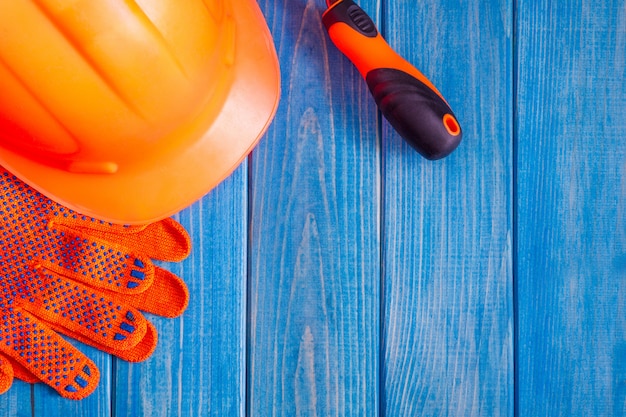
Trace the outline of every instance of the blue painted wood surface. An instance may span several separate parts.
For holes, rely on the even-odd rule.
[[[426,161],[410,149],[387,125],[383,124],[383,299],[382,396],[384,403],[383,416],[445,415],[450,416],[512,416],[514,396],[513,377],[512,202],[512,2],[420,1],[410,8],[406,2],[388,2],[384,22],[390,44],[417,66],[440,88],[461,122],[464,132],[463,142],[453,154],[441,161]]]
[[[193,236],[193,253],[184,263],[164,265],[185,278],[192,293],[189,308],[180,320],[153,318],[160,337],[156,353],[145,363],[128,364],[80,344],[101,369],[101,385],[88,399],[78,402],[63,400],[47,388],[17,382],[0,400],[1,416],[626,416],[626,1],[537,3],[531,1],[471,2],[459,0],[363,0],[358,3],[374,18],[391,45],[423,71],[442,90],[461,122],[466,137],[457,151],[443,161],[426,161],[413,151],[381,120],[360,76],[330,42],[321,25],[322,0],[260,1],[282,62],[282,98],[274,123],[248,160],[219,187],[177,217]]]
[[[561,4],[539,7],[531,2],[521,4],[518,11],[517,118],[517,182],[516,203],[518,229],[516,274],[519,324],[517,331],[519,415],[590,416],[626,416],[626,3],[620,0],[601,3],[578,2],[571,8]]]

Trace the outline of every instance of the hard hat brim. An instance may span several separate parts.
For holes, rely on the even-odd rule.
[[[0,149],[0,163],[31,186],[52,199],[82,214],[119,224],[145,224],[165,218],[182,210],[201,198],[233,172],[254,147],[265,132],[274,116],[278,103],[280,92],[279,64],[269,31],[256,1],[239,2],[233,12],[236,25],[236,43],[232,85],[222,108],[208,130],[200,133],[198,140],[188,141],[189,146],[170,154],[162,154],[135,170],[121,169],[113,174],[79,174],[52,167],[29,159],[8,149]]]

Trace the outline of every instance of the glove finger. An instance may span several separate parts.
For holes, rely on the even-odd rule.
[[[28,312],[16,308],[13,312],[5,312],[2,317],[4,324],[0,329],[1,347],[3,353],[21,365],[32,375],[57,391],[61,396],[71,399],[82,399],[92,393],[99,381],[99,371],[93,362],[68,342]]]
[[[146,360],[154,351],[156,347],[158,339],[156,328],[148,321],[148,330],[144,338],[136,347],[128,350],[120,351],[103,346],[97,346],[90,340],[79,334],[70,332],[65,329],[49,324],[50,328],[76,340],[91,346],[122,359],[131,362],[140,362]],[[34,375],[19,363],[10,357],[0,355],[0,387],[1,389],[4,376],[11,372],[14,377],[24,382],[32,384],[42,382]],[[2,395],[6,391],[0,391]],[[7,371],[3,370],[6,365]],[[6,389],[10,387],[10,382]],[[5,363],[1,362],[2,358]]]
[[[51,233],[55,234],[55,238],[51,242],[49,247],[42,248],[41,252],[37,254],[40,264],[46,268],[60,274],[94,287],[103,288],[111,291],[127,293],[139,293],[145,291],[152,283],[154,275],[154,265],[148,257],[135,253],[129,252],[127,248],[118,244],[95,238],[76,230],[55,226]]]
[[[73,282],[54,272],[39,267],[36,271],[38,275],[37,283],[30,289],[31,296],[23,299],[23,307],[47,323],[52,323],[71,332],[80,334],[100,345],[122,350],[130,349],[139,343],[145,335],[147,327],[147,319],[136,309],[117,302],[104,293],[77,282]]]
[[[189,255],[191,248],[191,241],[188,234],[181,224],[170,218],[142,226],[129,226],[117,225],[96,220],[83,216],[75,215],[71,217],[58,217],[53,221],[56,227],[64,227],[76,230],[104,241],[113,242],[133,252],[140,253],[150,258],[155,259],[174,262],[183,260]]]
[[[14,373],[12,365],[7,358],[0,354],[0,394],[6,393],[11,386],[13,382],[14,377]]]
[[[49,324],[52,328],[61,333],[78,341],[96,348],[102,351],[113,355],[129,362],[140,362],[145,360],[152,355],[156,347],[158,340],[157,331],[153,324],[147,321],[147,330],[144,337],[137,345],[130,349],[124,350],[116,349],[110,346],[97,344],[93,339],[90,339],[81,334],[73,332],[65,328],[60,327],[54,324]]]
[[[148,258],[122,252],[123,248],[112,247],[103,241],[96,241],[69,231],[61,233],[53,250],[58,254],[56,258],[46,258],[41,260],[41,265],[58,274],[99,289],[105,290],[121,302],[134,306],[141,310],[167,317],[177,317],[186,308],[189,297],[187,287],[179,277],[161,268],[155,266]]]
[[[135,307],[139,310],[164,317],[172,318],[180,316],[187,307],[189,299],[189,292],[187,287],[183,280],[171,272],[159,267],[154,267],[154,282],[143,292],[139,294],[129,294],[109,293],[110,297],[120,303]]]

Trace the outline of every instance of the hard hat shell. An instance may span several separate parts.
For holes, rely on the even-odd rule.
[[[171,215],[195,202],[231,173],[249,153],[269,125],[277,107],[280,86],[278,61],[269,31],[255,0],[144,0],[133,2],[121,0],[25,0],[0,2],[0,164],[50,198],[81,213],[112,222],[129,224],[148,223]]]

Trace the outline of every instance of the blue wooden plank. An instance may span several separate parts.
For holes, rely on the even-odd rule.
[[[27,417],[32,417],[32,385],[23,382],[18,380],[15,380],[9,391],[4,394],[0,395],[0,415],[4,416]]]
[[[517,21],[519,45],[518,81],[517,210],[518,245],[517,280],[519,313],[518,348],[518,415],[583,416],[626,416],[626,74],[626,5],[624,1],[591,2],[579,1],[540,3],[520,0]]]
[[[513,414],[513,313],[511,184],[513,179],[512,152],[512,2],[482,2],[425,0],[420,2],[388,1],[384,3],[384,33],[390,44],[431,79],[447,99],[464,129],[464,138],[459,148],[443,161],[427,161],[413,151],[384,122],[383,127],[383,208],[384,330],[382,416],[505,416]]]
[[[351,65],[331,45],[321,23],[322,1],[261,3],[277,43],[283,77],[281,102],[277,116],[266,137],[251,156],[251,227],[250,246],[248,416],[364,416],[377,415],[379,315],[379,153],[376,130],[376,113],[363,82]]]
[[[245,392],[245,302],[247,231],[247,163],[245,162],[230,177],[196,204],[180,213],[177,218],[189,232],[192,239],[192,254],[183,263],[166,265],[170,270],[185,279],[190,292],[189,307],[181,318],[171,319],[153,318],[159,334],[159,344],[153,356],[143,363],[134,364],[118,361],[115,385],[115,416],[213,416],[228,417],[243,416]]]

